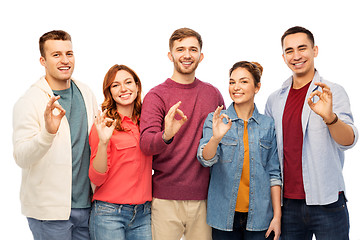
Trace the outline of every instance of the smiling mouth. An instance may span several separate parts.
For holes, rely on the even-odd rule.
[[[298,67],[303,65],[307,62],[305,61],[301,62],[292,64],[293,66]]]
[[[120,95],[120,98],[125,98],[130,97],[131,93],[127,93],[129,94]]]
[[[58,69],[62,71],[70,70],[71,67],[69,66],[65,67],[59,67]]]

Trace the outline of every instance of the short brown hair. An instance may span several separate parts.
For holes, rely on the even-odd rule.
[[[56,40],[71,41],[71,35],[66,32],[62,30],[53,30],[42,35],[39,40],[39,46],[40,52],[42,57],[45,57],[45,54],[44,45],[47,40]]]
[[[174,41],[179,40],[181,41],[182,39],[190,37],[196,37],[198,41],[200,46],[200,51],[202,48],[202,40],[201,35],[197,32],[189,28],[181,28],[174,31],[169,40],[169,47],[171,52],[171,48],[172,49]]]

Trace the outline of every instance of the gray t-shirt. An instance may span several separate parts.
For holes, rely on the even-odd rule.
[[[88,173],[90,158],[90,149],[88,135],[88,125],[86,109],[84,101],[81,92],[73,81],[71,81],[71,87],[65,90],[53,91],[56,96],[60,95],[60,99],[58,101],[62,107],[66,110],[66,117],[69,123],[70,129],[72,149],[72,208],[86,208],[91,207],[91,188]]]

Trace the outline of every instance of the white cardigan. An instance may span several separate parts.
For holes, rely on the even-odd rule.
[[[69,219],[71,210],[72,174],[72,157],[70,128],[66,116],[62,120],[57,134],[50,134],[45,130],[44,111],[53,93],[44,76],[42,77],[18,100],[14,107],[13,114],[13,134],[14,156],[16,162],[22,169],[22,178],[20,194],[22,212],[25,216],[41,220],[65,220]],[[87,113],[88,125],[88,132],[90,132],[94,118],[98,108],[95,96],[88,87],[78,81],[74,81],[83,96]]]

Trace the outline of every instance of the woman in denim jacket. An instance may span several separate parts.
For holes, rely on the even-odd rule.
[[[278,239],[280,235],[281,213],[280,197],[281,185],[281,175],[277,151],[275,130],[272,118],[259,113],[254,102],[255,95],[259,90],[261,85],[260,80],[262,72],[261,64],[242,61],[235,64],[230,70],[229,93],[233,101],[228,110],[222,110],[223,106],[217,108],[214,113],[210,113],[204,123],[203,134],[198,150],[198,159],[204,167],[211,167],[211,175],[208,195],[207,218],[207,223],[213,228],[212,233],[214,240],[221,239]]]

